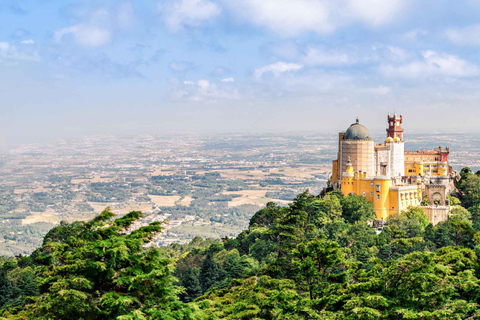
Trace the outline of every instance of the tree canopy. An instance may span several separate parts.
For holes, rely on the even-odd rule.
[[[478,220],[480,207],[474,185],[477,175],[465,170],[460,181],[460,203],[456,203],[450,219],[433,227],[420,207],[412,207],[389,218],[385,227],[379,234],[368,223],[375,218],[372,206],[363,196],[344,196],[335,191],[318,197],[307,192],[299,194],[288,207],[269,203],[252,217],[249,227],[236,237],[213,240],[196,238],[187,244],[156,247],[150,241],[163,230],[162,222],[138,227],[142,214],[135,211],[118,218],[108,209],[89,222],[61,223],[46,235],[42,246],[31,255],[0,260],[0,317],[7,319],[302,319],[473,319],[479,318],[480,286],[480,232]]]

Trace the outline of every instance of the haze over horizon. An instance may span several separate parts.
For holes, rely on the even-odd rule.
[[[463,132],[478,131],[480,79],[480,20],[480,1],[352,0],[337,1],[325,0],[253,0],[69,1],[0,0],[0,135],[5,144],[46,141],[92,134],[159,134],[181,132],[265,132],[308,131],[337,132],[345,129],[357,118],[374,132],[383,130],[387,113],[403,113],[405,129],[414,132]]]

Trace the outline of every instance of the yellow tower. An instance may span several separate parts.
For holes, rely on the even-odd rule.
[[[348,158],[346,165],[346,170],[342,175],[341,189],[343,194],[346,195],[350,195],[348,194],[354,193],[355,189],[354,184],[354,170],[350,158]]]
[[[385,219],[389,216],[390,200],[390,189],[392,185],[392,181],[390,177],[380,176],[376,176],[373,182],[374,186],[374,193],[373,206],[378,220],[379,219]]]

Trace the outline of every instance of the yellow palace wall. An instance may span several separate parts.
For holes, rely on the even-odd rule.
[[[341,190],[344,195],[355,194],[365,196],[367,200],[371,201],[377,217],[377,219],[385,219],[393,213],[401,212],[411,206],[416,206],[420,204],[420,191],[417,186],[413,185],[397,186],[392,187],[392,179],[385,177],[368,177],[363,173],[351,173],[352,169],[348,170],[342,177]]]
[[[428,172],[432,176],[448,176],[449,171],[449,167],[447,162],[421,162],[405,161],[405,173],[408,175],[423,175]]]

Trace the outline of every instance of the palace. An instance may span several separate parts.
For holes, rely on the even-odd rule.
[[[405,151],[402,126],[403,116],[391,115],[387,117],[388,124],[386,140],[381,144],[375,144],[369,131],[366,127],[359,123],[359,119],[344,132],[339,132],[338,152],[337,159],[332,162],[332,175],[329,181],[329,186],[334,189],[340,189],[344,195],[355,194],[364,196],[372,202],[378,220],[384,220],[390,215],[404,210],[411,206],[422,206],[433,224],[448,219],[449,202],[446,196],[453,190],[453,172],[448,161],[449,147],[445,148],[440,147],[433,150]]]

